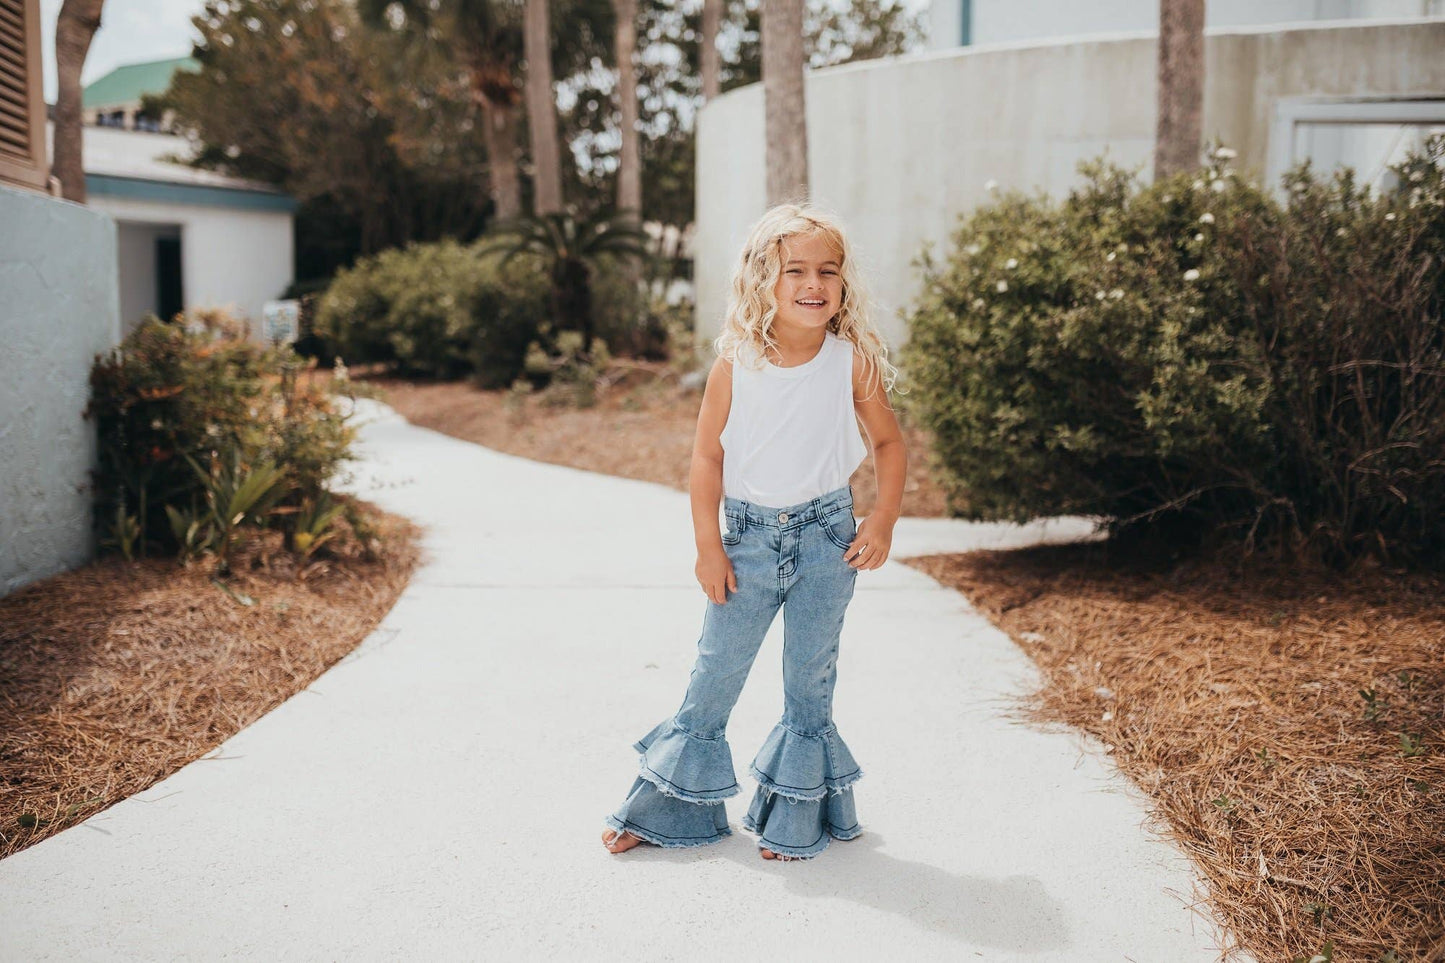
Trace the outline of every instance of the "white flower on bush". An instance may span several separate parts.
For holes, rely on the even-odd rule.
[[[1419,170],[1414,170],[1409,176],[1409,182],[1418,182],[1422,181],[1424,176],[1423,171]]]
[[[1114,288],[1109,292],[1109,296],[1111,299],[1118,300],[1123,298],[1125,292],[1119,288]]]
[[[984,299],[980,297],[976,297],[971,303],[974,309],[981,309],[985,307],[986,303]]]
[[[1396,217],[1395,213],[1391,212],[1384,215],[1384,220],[1389,221],[1395,221]]]
[[[997,292],[1004,293],[1008,291],[1008,284],[1004,279],[997,282],[995,287]]]
[[[1108,262],[1114,262],[1116,259],[1116,252],[1111,251],[1106,254],[1105,260]]]
[[[1010,270],[1015,269],[1018,265],[1018,260],[1015,258],[1009,258],[1005,263],[1005,267]]]
[[[151,422],[150,427],[154,430],[160,430],[163,426],[162,420],[158,418],[154,418]]]
[[[1182,278],[1186,281],[1196,281],[1200,276],[1200,270],[1192,268],[1185,271]]]
[[[1223,146],[1219,146],[1214,152],[1214,157],[1221,160],[1231,160],[1238,156],[1236,151],[1230,148]]]
[[[971,243],[964,248],[965,253],[970,256],[975,256],[981,252],[982,248],[978,243]]]
[[[1199,217],[1199,222],[1205,224],[1211,224],[1215,223],[1215,218],[1213,214],[1209,212],[1206,212]]]
[[[1345,228],[1341,227],[1336,230],[1336,236],[1341,237],[1347,236],[1347,232]]]
[[[1196,179],[1191,185],[1192,189],[1197,190],[1202,190],[1205,185],[1203,180]]]
[[[218,437],[221,433],[219,426],[213,423],[211,423],[206,425],[205,431],[208,436],[213,437]]]
[[[1211,182],[1211,188],[1216,192],[1223,192],[1227,187],[1226,181],[1221,178],[1217,178]]]
[[[1102,290],[1097,290],[1095,296],[1097,301],[1101,301],[1105,300],[1106,296],[1105,292],[1101,289]]]
[[[1196,233],[1193,238],[1195,242],[1202,242],[1206,239],[1203,233]]]

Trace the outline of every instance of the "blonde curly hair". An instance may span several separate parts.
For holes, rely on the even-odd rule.
[[[782,241],[791,237],[821,237],[839,253],[843,295],[840,310],[828,321],[827,330],[848,341],[864,356],[867,383],[876,387],[879,382],[890,392],[899,375],[896,367],[889,362],[887,345],[871,320],[869,301],[844,231],[834,216],[813,205],[787,203],[770,208],[753,226],[734,271],[727,313],[721,333],[712,342],[719,356],[733,363],[743,363],[761,369],[766,347],[778,348],[770,330],[779,308],[773,291],[783,268]],[[751,350],[739,352],[743,345]]]

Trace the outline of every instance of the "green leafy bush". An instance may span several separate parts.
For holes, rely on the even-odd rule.
[[[124,536],[134,527],[132,542],[142,555],[153,544],[168,553],[194,553],[211,544],[204,528],[208,508],[214,508],[206,473],[194,467],[223,463],[237,478],[269,464],[279,466],[266,505],[280,521],[304,504],[316,501],[349,453],[354,433],[323,391],[296,382],[301,363],[288,348],[270,348],[214,330],[192,330],[151,317],[145,320],[114,349],[96,358],[90,375],[91,397],[85,414],[96,421],[99,452],[94,481],[97,526],[125,551]]]
[[[1348,174],[1322,184],[1305,167],[1290,173],[1285,205],[1238,179],[1221,154],[1212,166],[1140,187],[1131,174],[1101,162],[1083,166],[1086,183],[1060,202],[1012,194],[976,212],[953,236],[953,249],[942,264],[923,254],[925,285],[903,354],[917,415],[936,438],[938,465],[956,507],[975,518],[1016,520],[1065,513],[1099,516],[1115,531],[1141,526],[1182,535],[1214,534],[1291,550],[1309,547],[1335,563],[1368,554],[1413,561],[1445,559],[1445,329],[1445,198],[1438,164],[1445,144],[1440,141],[1399,169],[1401,190],[1376,198],[1356,187]]]
[[[528,343],[536,337],[538,324],[547,319],[547,281],[530,258],[519,258],[503,268],[496,256],[479,256],[474,249],[451,240],[386,250],[339,273],[318,303],[315,319],[316,334],[331,344],[348,363],[373,361],[390,363],[403,373],[452,378],[471,371],[484,386],[505,386],[521,371]]]

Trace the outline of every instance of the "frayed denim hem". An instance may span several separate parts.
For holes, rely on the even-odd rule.
[[[670,719],[659,724],[632,746],[639,754],[639,775],[653,785],[662,794],[695,804],[715,803],[740,793],[733,767],[730,749],[724,738],[709,738],[697,736]]]
[[[813,844],[803,847],[788,846],[767,840],[751,816],[745,816],[741,823],[745,830],[757,836],[757,845],[759,849],[767,849],[773,853],[799,859],[811,859],[822,853],[828,846],[831,838],[829,832],[823,832]]]
[[[829,795],[839,795],[850,790],[853,786],[864,774],[860,768],[843,777],[835,778],[827,777],[821,786],[807,789],[779,785],[754,765],[749,766],[749,775],[759,784],[758,788],[768,795],[778,795],[799,800],[814,801],[823,799]]]
[[[649,768],[645,751],[639,758],[639,775],[653,785],[660,793],[680,800],[699,805],[705,805],[717,803],[726,798],[739,794],[740,788],[736,783],[725,789],[697,793],[686,790],[671,783],[664,777]]]
[[[732,831],[730,827],[725,827],[718,830],[717,834],[711,837],[678,839],[667,837],[643,828],[630,821],[619,820],[614,816],[607,816],[604,821],[606,826],[620,833],[627,832],[657,846],[665,848],[692,848],[714,844],[731,835]]]

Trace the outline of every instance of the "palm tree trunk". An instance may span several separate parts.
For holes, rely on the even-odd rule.
[[[82,94],[80,78],[91,41],[101,22],[102,0],[64,0],[57,19],[55,44],[58,87],[54,116],[55,120],[51,172],[60,182],[64,199],[84,204],[87,196],[83,169],[81,107]]]
[[[517,161],[517,120],[515,108],[497,103],[483,94],[481,98],[484,129],[484,139],[488,157],[490,192],[494,205],[495,219],[506,220],[516,218],[522,213],[521,184]]]
[[[636,73],[633,61],[636,39],[637,0],[612,0],[616,17],[615,48],[618,76],[617,94],[619,105],[621,141],[618,180],[618,207],[620,211],[635,211],[640,222],[642,205],[641,184],[640,140],[638,130],[639,113],[636,86]]]
[[[1201,147],[1204,72],[1203,39],[1206,0],[1160,0],[1160,23],[1158,39],[1157,102],[1157,120],[1154,170],[1156,179],[1197,166]]]
[[[717,44],[717,39],[721,17],[722,0],[703,0],[700,67],[702,79],[702,90],[704,103],[713,100],[720,92],[720,60]]]
[[[526,82],[526,97],[534,182],[534,212],[539,215],[561,211],[560,153],[550,55],[550,33],[548,0],[526,0],[524,16],[524,49],[527,63]]]
[[[766,188],[768,206],[789,202],[806,203],[808,188],[804,85],[803,0],[763,0],[761,29],[762,65],[765,104]]]

